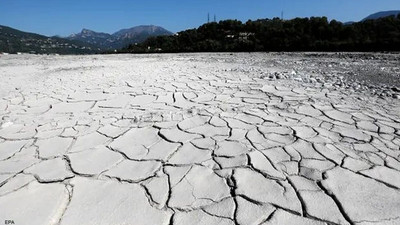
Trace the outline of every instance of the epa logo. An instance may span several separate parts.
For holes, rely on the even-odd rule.
[[[12,220],[5,220],[5,224],[10,224],[8,225],[14,224],[16,223]]]

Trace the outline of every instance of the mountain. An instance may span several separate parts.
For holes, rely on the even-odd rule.
[[[123,38],[136,38],[139,36],[144,35],[151,36],[170,35],[173,33],[163,28],[158,26],[148,25],[141,25],[143,26],[138,26],[128,29],[123,29],[113,34],[114,37]]]
[[[70,35],[70,36],[66,38],[70,40],[75,40],[83,42],[97,46],[103,49],[107,49],[109,45],[108,43],[113,41],[113,39],[112,35],[105,33],[96,32],[91,30],[85,29],[84,29],[79,33]]]
[[[171,32],[163,28],[158,26],[148,25],[141,25],[143,26],[138,26],[127,29],[123,29],[119,31],[112,34],[102,33],[97,32],[86,29],[83,29],[80,33],[71,35],[66,39],[72,40],[76,40],[88,43],[89,44],[95,45],[103,49],[118,49],[134,43],[140,43],[144,41],[149,37],[165,35],[171,35]]]
[[[351,25],[357,22],[352,21],[349,21],[347,22],[342,23],[345,25]]]
[[[33,33],[24,32],[10,27],[0,25],[0,52],[14,53],[21,52],[27,53],[48,54],[84,54],[100,52],[98,48],[92,45],[82,42],[69,40],[62,38],[54,36],[55,37],[49,37]]]
[[[130,44],[139,43],[140,43],[146,40],[147,38],[152,37],[159,36],[172,35],[173,33],[163,28],[158,26],[148,25],[141,25],[143,26],[138,26],[127,29],[123,29],[111,35],[116,39],[115,41],[114,48],[122,48]]]
[[[385,17],[391,16],[395,16],[395,17],[399,15],[400,14],[400,10],[394,10],[390,11],[383,11],[372,14],[362,20],[363,21],[367,20],[371,20],[371,19],[373,20]]]

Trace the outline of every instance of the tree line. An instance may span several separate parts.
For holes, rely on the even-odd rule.
[[[400,14],[396,17],[392,16],[373,20],[368,20],[355,23],[344,24],[335,20],[330,21],[325,17],[297,18],[289,20],[283,20],[279,18],[268,19],[250,20],[245,23],[237,20],[226,20],[218,22],[207,23],[195,29],[186,30],[170,36],[160,36],[148,38],[144,43],[130,45],[118,51],[121,53],[141,53],[164,52],[170,53],[177,52],[241,52],[264,51],[400,51]]]

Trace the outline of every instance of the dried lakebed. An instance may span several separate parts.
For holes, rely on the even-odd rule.
[[[176,225],[199,224],[352,224],[356,225],[387,224],[400,224],[400,143],[399,56],[384,54],[267,54],[255,53],[251,54],[193,54],[62,56],[9,55],[0,57],[0,221],[12,220],[17,224],[172,224]]]

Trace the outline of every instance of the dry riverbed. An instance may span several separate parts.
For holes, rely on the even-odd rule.
[[[203,224],[358,224],[400,224],[400,56],[395,54],[333,53],[235,53],[208,54],[197,54],[63,56],[7,55],[0,58],[0,221],[13,220],[17,225],[70,224],[168,224],[172,225]]]

